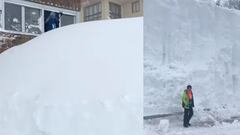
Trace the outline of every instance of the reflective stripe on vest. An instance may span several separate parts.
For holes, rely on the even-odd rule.
[[[192,100],[193,95],[191,90],[189,90],[187,91],[187,95],[190,101],[191,100]]]

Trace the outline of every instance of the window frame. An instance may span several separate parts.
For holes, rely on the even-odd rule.
[[[133,14],[136,13],[140,12],[141,8],[140,0],[135,0],[137,1],[132,2],[132,12]]]
[[[78,17],[79,13],[76,11],[60,8],[56,7],[52,7],[48,5],[45,5],[32,2],[27,1],[13,0],[2,0],[0,3],[1,5],[2,3],[2,29],[6,31],[7,32],[22,34],[35,35],[35,36],[40,35],[40,34],[34,34],[25,32],[25,7],[33,8],[38,9],[40,9],[40,11],[42,15],[40,21],[41,19],[40,25],[41,29],[41,35],[43,32],[44,34],[44,12],[45,10],[50,11],[57,12],[61,12],[66,15],[69,15],[74,16],[74,23],[80,22]],[[22,12],[22,30],[21,32],[8,30],[5,30],[5,3],[15,4],[16,5],[21,6],[23,11]],[[60,22],[60,28],[61,26],[61,20]]]
[[[0,30],[4,29],[3,28],[3,22],[2,24],[3,19],[2,15],[3,13],[1,8],[0,10]]]
[[[1,18],[0,22],[1,28],[0,27],[1,30],[4,29],[3,23],[4,19],[3,13],[4,15],[4,12],[5,14],[4,9],[3,1],[0,1],[0,8],[1,12],[0,17]]]
[[[92,4],[88,6],[84,7],[83,12],[84,12],[83,14],[84,22],[91,21],[101,20],[102,16],[102,7],[101,9],[102,4],[101,2],[97,2],[97,3]],[[95,5],[96,7],[96,13],[94,12],[95,10]]]
[[[21,30],[19,31],[15,30],[17,31],[9,29],[6,29],[6,25],[5,25],[4,25],[3,29],[9,31],[19,32],[23,32],[23,11],[22,6],[16,4],[10,3],[6,3],[8,2],[4,3],[3,7],[4,5],[4,10],[5,10],[4,13],[4,22],[3,20],[4,24],[7,24],[6,23],[6,18],[7,20],[6,15],[6,9],[5,11],[6,8],[5,7],[8,6],[17,6],[13,8],[18,8],[16,9],[20,10],[20,15],[16,17],[20,17],[17,19],[21,19],[18,21],[22,21],[20,22],[20,26]]]
[[[39,10],[40,12],[39,11],[40,15],[40,21],[44,15],[43,13],[42,15],[42,10],[38,8],[31,7],[27,6],[23,6],[24,14],[23,12],[24,18],[24,32],[28,33],[30,33],[26,31],[26,18],[27,20],[26,15],[26,10],[27,8],[32,9]],[[40,28],[40,32],[42,32],[38,34],[41,34],[45,32],[43,31],[42,30],[42,22],[39,23]],[[33,34],[33,33],[32,32],[32,34]]]
[[[73,24],[75,23],[75,19],[74,16],[66,14],[64,14],[61,16],[60,23],[60,27],[63,27],[69,25],[69,24],[65,25],[64,26],[62,22],[63,20],[62,19],[64,18],[62,18],[64,15],[70,17],[68,16],[73,17]]]
[[[109,17],[112,19],[117,19],[122,18],[122,6],[119,4],[113,2],[109,2]],[[118,8],[120,12],[118,13],[112,12],[111,10],[111,6],[115,7],[113,8],[117,7]],[[115,17],[111,18],[112,14],[114,16]]]

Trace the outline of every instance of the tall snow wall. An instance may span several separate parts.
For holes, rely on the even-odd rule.
[[[169,113],[181,111],[181,94],[188,84],[192,84],[196,108],[202,110],[209,107],[213,110],[225,110],[229,109],[233,112],[239,112],[239,105],[238,101],[240,98],[240,27],[240,11],[224,9],[207,2],[197,2],[193,0],[183,0],[179,1],[175,0],[153,0],[150,2],[145,2],[144,43],[144,111],[145,115],[159,113]]]

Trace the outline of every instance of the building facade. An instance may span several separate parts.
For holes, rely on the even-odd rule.
[[[68,0],[68,4],[58,0],[53,0],[53,2],[46,0],[0,0],[0,53],[3,51],[16,45],[18,45],[27,41],[46,31],[45,26],[46,25],[45,20],[49,17],[51,12],[58,14],[62,13],[61,19],[59,19],[59,27],[60,27],[80,22],[80,11],[79,13],[80,5],[80,1],[79,6],[75,6],[79,5],[74,3],[73,2],[77,0]],[[70,1],[72,1],[71,5]]]
[[[81,13],[80,18],[81,16],[81,22],[92,21],[97,20],[112,19],[123,18],[134,17],[143,16],[143,0],[82,0],[81,3]]]
[[[46,21],[49,17],[51,13],[55,13],[57,16],[61,15],[59,21],[59,25],[56,27],[60,27],[81,22],[93,21],[97,20],[112,19],[134,17],[143,16],[143,0],[0,0],[0,53],[7,49],[25,42],[47,31],[46,26]]]
[[[41,3],[33,2],[30,0],[1,0],[0,7],[1,18],[0,21],[0,29],[6,31],[18,33],[34,34],[36,35],[45,32],[44,28],[44,24],[45,20],[49,17],[50,12],[54,12],[57,14],[61,13],[63,14],[60,20],[60,27],[72,24],[79,22],[80,16],[80,15],[79,11],[67,9],[64,7],[59,7],[52,5],[53,6],[46,4],[48,3]]]

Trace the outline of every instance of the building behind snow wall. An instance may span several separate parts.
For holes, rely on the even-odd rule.
[[[45,22],[53,11],[57,16],[61,16],[59,20],[59,27],[77,23],[91,21],[109,19],[113,19],[133,17],[143,16],[143,0],[0,0],[0,53],[11,47],[21,44],[47,31]]]
[[[88,21],[101,20],[106,19],[110,19],[125,18],[134,17],[143,16],[143,0],[82,0],[81,5],[81,19],[79,19],[83,22]]]
[[[79,9],[80,11],[80,4],[79,0],[66,0],[68,1],[62,0],[1,0],[0,3],[0,53],[7,49],[17,45],[19,45],[45,32],[46,31],[45,26],[45,22],[52,11],[58,14],[62,13],[61,19],[59,19],[59,27],[65,26],[79,22],[80,16]]]

